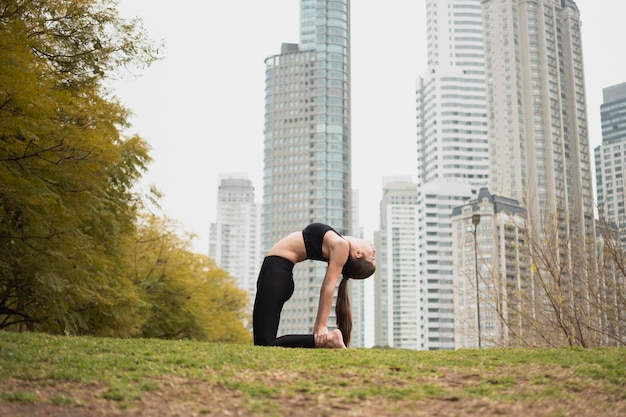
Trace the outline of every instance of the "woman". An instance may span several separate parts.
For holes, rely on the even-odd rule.
[[[363,279],[372,275],[375,270],[375,250],[370,241],[341,235],[330,226],[320,223],[313,223],[301,231],[292,233],[282,239],[268,251],[260,271],[257,283],[257,291],[253,313],[254,345],[310,348],[321,347],[345,348],[349,345],[352,325],[352,316],[350,303],[346,288],[348,278]],[[307,259],[320,260],[328,264],[321,288],[317,315],[313,329],[313,334],[277,336],[281,312],[284,304],[294,293],[293,266]],[[344,276],[339,286],[336,307],[337,329],[328,332],[328,321],[335,290],[340,274]]]

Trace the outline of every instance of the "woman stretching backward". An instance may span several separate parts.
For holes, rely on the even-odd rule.
[[[312,223],[301,231],[292,233],[283,238],[268,251],[262,265],[257,282],[257,290],[253,313],[253,333],[255,345],[310,348],[346,348],[350,342],[352,323],[352,313],[346,286],[348,279],[364,279],[375,273],[375,249],[370,241],[349,236],[343,236],[330,226],[322,223]],[[293,269],[295,264],[307,259],[323,261],[328,264],[320,291],[318,310],[312,334],[286,335],[277,338],[281,312],[284,304],[292,295],[294,291]],[[336,306],[337,329],[328,332],[328,322],[336,285],[341,274],[343,276],[338,291]]]

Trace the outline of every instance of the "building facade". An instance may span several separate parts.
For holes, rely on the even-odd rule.
[[[374,342],[376,346],[412,349],[419,349],[420,343],[421,307],[418,280],[418,229],[417,216],[418,202],[417,185],[409,178],[390,178],[384,180],[383,196],[380,205],[380,227],[375,244],[377,249],[377,270],[375,274],[375,337]]]
[[[454,208],[452,216],[453,232],[453,256],[455,267],[454,272],[455,348],[467,348],[505,346],[515,345],[517,337],[523,334],[523,317],[520,313],[523,305],[520,301],[520,290],[526,286],[529,269],[528,260],[521,249],[524,240],[525,210],[514,200],[493,195],[486,188],[479,190],[478,197]]]
[[[421,308],[420,325],[420,342],[417,348],[430,350],[454,348],[453,300],[452,232],[450,216],[453,208],[466,199],[475,196],[475,190],[487,184],[488,166],[484,64],[481,7],[480,0],[426,0],[428,66],[423,77],[418,78],[416,99],[417,109],[417,182],[419,197],[418,223],[419,259],[418,271]]]
[[[470,187],[464,187],[452,182],[432,182],[420,187],[418,191],[418,214],[419,222],[418,237],[419,263],[418,267],[420,300],[422,304],[421,310],[421,340],[420,349],[429,350],[454,349],[454,266],[452,253],[453,247],[453,240],[451,216],[453,208],[461,204],[475,195]]]
[[[256,279],[261,262],[260,253],[261,235],[260,231],[261,205],[255,202],[255,190],[251,180],[247,179],[242,173],[234,175],[224,175],[220,180],[217,203],[217,220],[210,226],[209,247],[209,256],[223,269],[235,278],[238,286],[248,292],[250,299],[250,309],[256,294]]]
[[[527,208],[532,227],[537,238],[556,231],[561,241],[576,242],[583,246],[592,241],[595,233],[591,165],[588,134],[580,16],[575,2],[571,0],[482,0],[484,29],[487,90],[487,108],[490,161],[489,188],[493,193],[515,199]]]
[[[267,250],[277,241],[288,234],[302,229],[311,222],[322,222],[331,225],[341,234],[352,234],[350,91],[350,2],[346,0],[301,0],[300,44],[283,44],[280,54],[265,59],[266,72],[265,103],[262,242],[263,251]],[[295,266],[294,277],[297,283],[294,294],[283,310],[279,333],[310,333],[316,316],[320,286],[327,266],[320,262],[306,261]],[[335,321],[331,316],[330,325]]]
[[[624,249],[626,249],[626,194],[624,190],[624,175],[626,171],[626,83],[622,83],[603,89],[603,101],[601,108],[602,144],[595,148],[595,158],[597,203],[600,219],[609,224],[613,225],[617,230]]]
[[[602,303],[597,301],[606,295],[598,257],[587,116],[580,13],[574,0],[482,0],[487,90],[487,108],[490,164],[489,187],[492,193],[518,201],[526,211],[526,245],[533,267],[524,279],[530,286],[520,293],[526,296],[526,340],[533,345],[599,344],[603,334],[608,334]]]

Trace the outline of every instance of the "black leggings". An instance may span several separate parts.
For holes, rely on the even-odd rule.
[[[269,256],[264,259],[257,282],[257,290],[253,313],[253,333],[255,345],[309,348],[315,348],[314,334],[300,335],[285,335],[277,338],[277,334],[283,305],[292,295],[294,291],[293,269],[294,265],[291,261],[279,256]]]

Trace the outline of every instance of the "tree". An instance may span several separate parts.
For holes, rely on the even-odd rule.
[[[106,99],[102,85],[106,74],[118,68],[135,64],[147,65],[157,58],[157,50],[145,37],[138,22],[126,22],[119,18],[110,1],[82,0],[4,0],[0,7],[0,328],[40,329],[57,332],[90,332],[128,336],[138,331],[129,326],[143,306],[124,273],[126,269],[121,242],[133,235],[139,199],[131,189],[150,161],[147,144],[139,137],[124,139],[119,132],[127,124],[128,110],[113,99]]]
[[[188,248],[188,240],[181,239],[174,231],[174,223],[155,216],[144,216],[135,245],[135,256],[132,277],[136,285],[141,288],[142,298],[151,306],[141,330],[141,336],[171,339],[186,338],[200,340],[228,342],[250,342],[250,332],[243,327],[244,313],[248,301],[246,292],[236,287],[234,279],[206,256],[192,253]]]
[[[242,323],[246,297],[229,276],[207,257],[192,253],[183,239],[176,235],[170,221],[146,214],[148,200],[158,203],[158,193],[139,195],[132,189],[145,171],[150,160],[147,143],[139,136],[123,137],[121,132],[128,127],[129,111],[107,94],[103,84],[121,68],[148,65],[158,57],[158,49],[147,39],[138,20],[128,22],[119,18],[113,0],[3,0],[0,4],[0,329],[35,330],[57,333],[101,335],[119,337],[136,336],[248,342],[251,336]]]
[[[504,340],[508,345],[547,346],[551,347],[572,346],[590,347],[626,345],[626,270],[624,262],[626,257],[617,232],[606,225],[599,223],[598,234],[585,239],[565,238],[557,220],[539,225],[526,222],[520,229],[520,237],[514,262],[519,265],[522,273],[516,281],[504,280],[496,267],[489,269],[491,273],[480,276],[484,284],[481,300],[487,304],[495,306],[493,310],[506,330],[506,338],[490,342],[500,345]],[[537,230],[539,226],[542,233],[532,233]],[[497,281],[500,285],[486,285]]]

